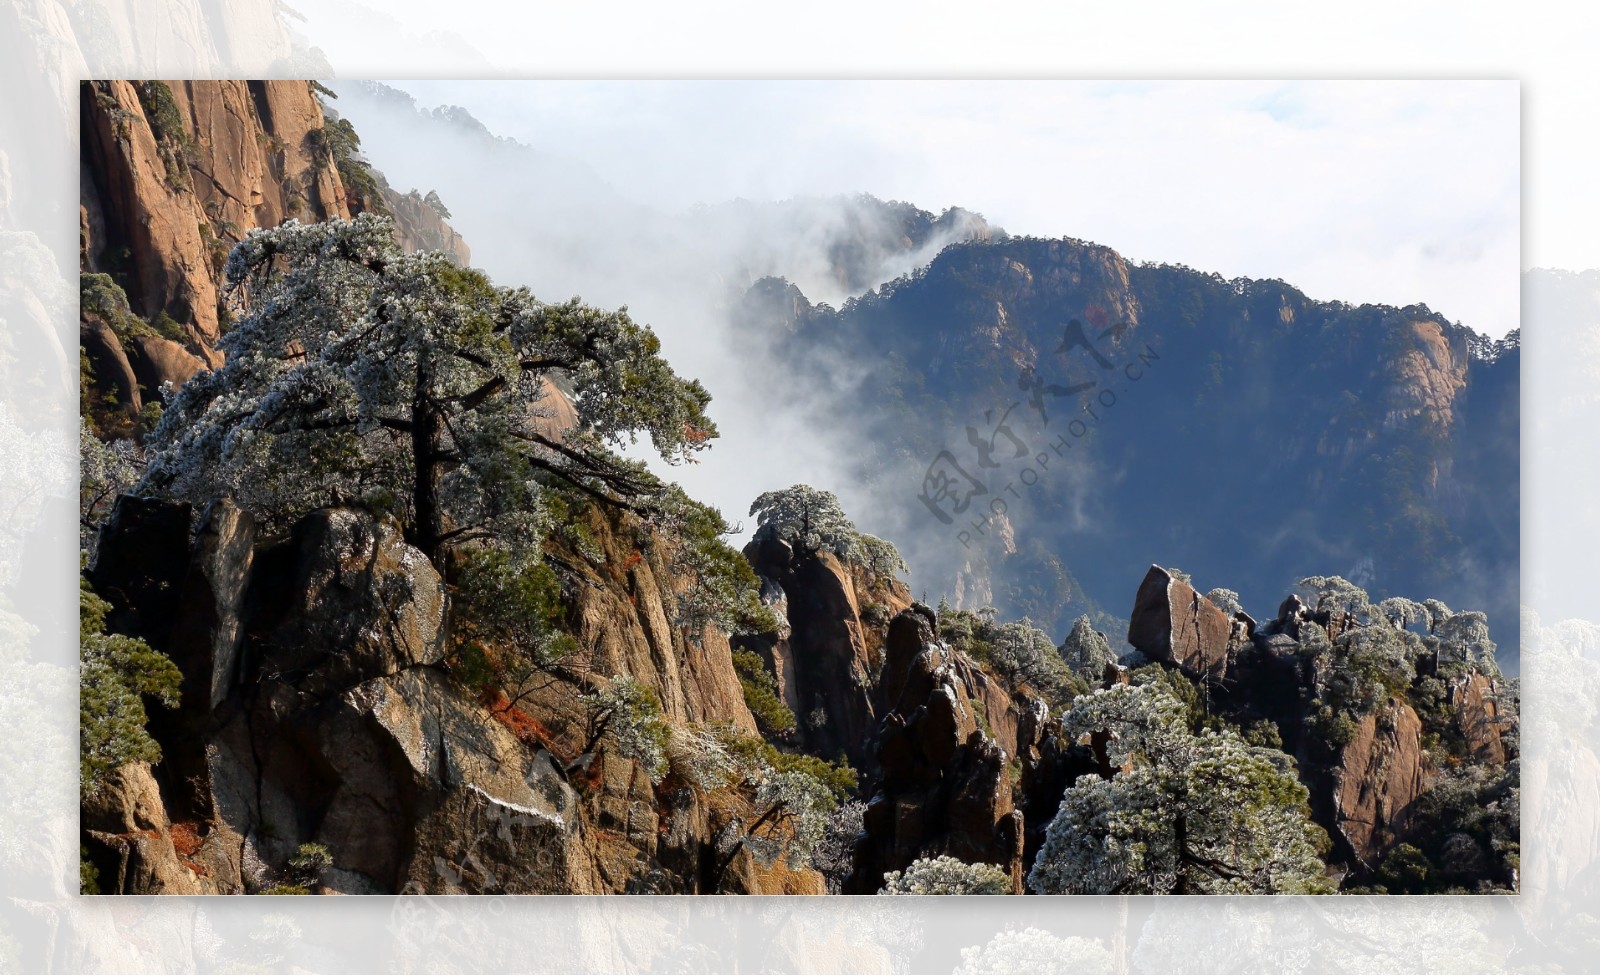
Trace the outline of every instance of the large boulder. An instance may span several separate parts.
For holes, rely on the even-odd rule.
[[[80,346],[92,371],[96,392],[114,399],[118,407],[129,416],[136,416],[142,411],[143,401],[137,376],[115,332],[104,322],[86,319],[80,325]]]
[[[1225,676],[1234,624],[1230,617],[1203,597],[1190,585],[1158,566],[1152,565],[1140,585],[1130,619],[1127,642],[1153,660],[1176,665],[1192,677],[1218,682]]]
[[[1013,797],[1012,766],[1015,754],[985,731],[984,702],[969,695],[969,678],[970,662],[934,639],[929,617],[910,609],[897,615],[890,624],[879,691],[884,714],[876,733],[875,764],[882,778],[864,816],[864,833],[857,839],[855,868],[845,890],[861,894],[876,893],[886,872],[905,869],[916,858],[948,854],[964,861],[996,864],[1011,874],[1020,893],[1025,824]],[[1031,737],[1041,734],[1040,719],[1030,699],[1027,720],[1020,706],[1011,722],[1013,747],[1022,725]]]
[[[411,851],[402,886],[432,893],[562,894],[600,890],[585,848],[577,795],[545,751],[531,749],[432,669],[415,669],[360,685],[344,696],[349,715],[365,726],[370,747],[404,763],[373,763],[348,755],[340,722],[330,723],[324,734],[325,753],[338,776],[338,785],[317,836],[333,850],[359,851],[374,847],[368,834],[373,825],[398,814],[396,846],[387,851],[373,850],[379,864],[403,864]],[[394,782],[383,775],[397,765],[406,774]]]
[[[445,594],[442,578],[422,552],[404,541],[398,524],[357,508],[331,508],[314,511],[298,521],[287,544],[259,555],[262,570],[255,574],[254,598],[258,605],[256,666],[262,674],[292,683],[301,692],[315,695],[342,691],[367,679],[442,661]]]
[[[144,401],[159,403],[163,401],[163,387],[169,384],[173,390],[181,388],[193,375],[208,367],[204,361],[190,352],[181,344],[170,339],[154,336],[134,336],[129,339],[130,351],[128,360],[139,383]]]
[[[1360,720],[1350,741],[1343,746],[1333,771],[1333,813],[1336,838],[1342,840],[1360,866],[1370,870],[1380,863],[1384,854],[1402,839],[1415,801],[1429,786],[1420,719],[1411,707],[1396,699],[1370,712]]]
[[[85,851],[97,869],[100,894],[227,894],[241,891],[237,869],[223,841],[223,834],[196,823],[172,823],[157,780],[148,763],[130,763],[108,775],[97,791],[85,797],[81,807],[80,822]]]
[[[323,843],[333,855],[334,868],[323,882],[330,890],[361,893],[419,890],[434,892],[570,893],[602,891],[585,842],[577,795],[548,753],[523,738],[438,667],[443,658],[444,586],[424,554],[405,542],[396,524],[359,509],[335,508],[312,512],[295,525],[288,540],[245,557],[247,522],[230,507],[214,508],[197,542],[187,599],[192,605],[195,660],[211,650],[208,693],[219,695],[204,756],[217,819],[242,835],[244,883],[254,891],[284,880],[288,860],[303,843]],[[228,627],[200,626],[235,599],[234,580],[250,576],[243,653],[230,654],[236,636]]]

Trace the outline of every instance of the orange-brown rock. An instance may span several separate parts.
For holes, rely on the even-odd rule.
[[[320,101],[307,81],[200,80],[160,82],[86,81],[81,88],[82,160],[80,223],[80,270],[110,273],[127,294],[134,312],[147,320],[167,314],[188,332],[187,352],[211,367],[221,363],[214,345],[224,328],[223,269],[229,248],[252,229],[274,227],[291,218],[309,222],[352,217],[352,209],[323,129],[326,122]],[[464,264],[471,255],[463,240],[421,196],[392,193],[397,237],[406,249],[440,248]],[[164,374],[181,373],[168,354]]]
[[[173,97],[195,144],[190,166],[197,203],[219,238],[228,241],[254,227],[274,227],[292,216],[307,222],[350,216],[343,187],[327,149],[316,142],[325,122],[319,101],[304,81],[188,81],[170,83]]]
[[[1151,659],[1176,665],[1192,677],[1203,677],[1219,682],[1225,675],[1233,623],[1228,615],[1205,599],[1187,583],[1158,566],[1152,564],[1137,592],[1128,632],[1128,642]]]
[[[1494,699],[1496,681],[1482,674],[1474,673],[1452,682],[1450,689],[1450,700],[1458,727],[1465,738],[1469,754],[1475,759],[1498,764],[1506,761],[1507,753],[1500,732],[1500,709]]]
[[[148,763],[131,763],[106,776],[102,786],[82,803],[81,825],[90,862],[97,868],[99,894],[233,894],[242,890],[235,857],[230,859],[228,845],[237,850],[238,838],[227,830],[189,823],[173,824],[157,780]]]
[[[206,363],[199,357],[191,353],[181,344],[169,339],[153,336],[132,336],[128,342],[128,360],[139,382],[144,399],[148,402],[161,403],[163,387],[168,384],[175,391],[196,373],[206,368]]]
[[[550,556],[576,572],[565,622],[579,648],[511,701],[504,692],[483,695],[443,660],[444,588],[438,572],[387,521],[355,508],[318,509],[297,523],[289,539],[257,539],[247,518],[229,505],[212,506],[192,543],[187,505],[123,497],[114,510],[93,579],[118,608],[108,617],[115,630],[144,636],[182,665],[184,706],[151,719],[164,754],[156,779],[116,793],[112,811],[86,819],[85,842],[108,885],[126,893],[257,891],[290,878],[287,862],[303,842],[323,843],[335,859],[318,889],[349,894],[399,891],[540,893],[687,892],[709,890],[716,832],[731,817],[756,819],[740,790],[694,788],[673,774],[654,784],[640,764],[603,744],[587,755],[583,690],[629,674],[655,693],[674,729],[720,726],[755,734],[725,637],[713,628],[693,636],[674,619],[676,577],[659,539],[642,544],[643,526],[589,513],[586,555],[560,545]],[[719,890],[762,894],[822,892],[817,872],[763,864],[742,853],[717,880]],[[164,823],[182,817],[206,842],[173,846]],[[151,810],[136,831],[123,826],[124,810]],[[181,871],[191,845],[201,882]]]
[[[80,326],[80,346],[88,361],[96,388],[103,395],[111,397],[125,416],[134,417],[141,411],[143,403],[139,382],[120,342],[112,329],[103,322],[85,319]]]
[[[743,552],[774,598],[781,599],[789,630],[774,643],[761,643],[759,648],[778,677],[780,694],[800,721],[802,739],[808,751],[822,756],[846,755],[856,768],[869,772],[875,767],[870,742],[879,713],[874,694],[881,665],[882,621],[912,605],[905,585],[892,579],[875,579],[857,566],[844,564],[834,553],[797,550],[781,540],[768,538],[750,542]],[[879,623],[863,620],[868,608]]]
[[[445,252],[460,266],[470,265],[471,252],[464,239],[445,220],[442,214],[416,190],[403,194],[384,186],[384,202],[396,220],[396,237],[401,247],[408,251],[436,250]]]
[[[533,427],[539,434],[554,440],[561,441],[579,424],[579,417],[574,404],[567,394],[545,377],[540,377],[538,381],[539,394],[531,410]]]
[[[1439,322],[1428,319],[1411,321],[1404,350],[1391,363],[1390,401],[1384,424],[1419,423],[1422,428],[1442,436],[1447,435],[1454,421],[1457,395],[1466,387],[1469,355],[1466,339],[1463,335],[1447,336]]]
[[[218,335],[216,273],[200,228],[203,215],[182,174],[170,170],[132,81],[86,82],[82,89],[83,152],[92,176],[82,191],[96,194],[96,205],[105,216],[107,240],[88,249],[92,260],[103,262],[82,270],[115,267],[135,312],[148,319],[164,313],[186,326],[196,352],[205,356]]]
[[[587,526],[604,560],[600,567],[586,561],[574,567],[584,575],[573,612],[574,634],[583,649],[579,660],[585,669],[602,675],[629,674],[657,692],[667,719],[677,724],[726,722],[753,734],[756,729],[734,669],[728,637],[714,626],[692,636],[676,623],[672,597],[678,584],[659,545],[636,549],[633,529],[592,512]]]
[[[1336,829],[1363,867],[1373,868],[1404,833],[1414,802],[1428,786],[1428,774],[1421,740],[1422,724],[1413,708],[1396,700],[1381,706],[1359,720],[1353,737],[1343,748],[1334,771],[1334,820]]]

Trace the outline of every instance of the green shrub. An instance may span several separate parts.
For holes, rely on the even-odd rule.
[[[311,891],[307,886],[298,884],[276,884],[260,891],[264,895],[310,895]]]
[[[187,332],[180,324],[164,311],[159,311],[151,321],[151,327],[159,337],[180,343],[186,342],[188,338]]]
[[[868,601],[861,606],[860,617],[863,622],[875,627],[881,627],[887,625],[890,619],[887,606],[879,601]]]
[[[323,128],[309,133],[307,138],[317,165],[324,166],[331,160],[348,195],[358,211],[383,215],[390,215],[383,191],[387,186],[387,181],[360,156],[360,139],[354,127],[346,118],[329,119]]]
[[[139,761],[158,763],[162,750],[147,731],[146,695],[169,709],[177,706],[182,675],[172,661],[139,639],[105,632],[105,617],[112,607],[94,593],[86,580],[80,579],[80,756],[81,788],[87,795],[100,789],[106,776],[127,763]]]
[[[559,578],[546,563],[523,564],[501,549],[461,550],[452,603],[452,630],[455,642],[450,666],[468,686],[482,692],[498,687],[504,689],[513,703],[534,689],[538,676],[579,649],[576,639],[562,629],[565,615]],[[486,648],[495,647],[493,656]]]
[[[101,894],[98,869],[90,860],[86,846],[80,843],[80,895],[97,895]]]
[[[80,310],[85,315],[92,315],[105,322],[122,342],[136,335],[154,336],[158,334],[154,328],[132,312],[126,294],[109,274],[80,274]]]
[[[1400,844],[1386,856],[1378,872],[1378,879],[1391,894],[1418,894],[1427,892],[1430,877],[1433,872],[1433,866],[1421,850],[1410,844]]]
[[[553,663],[572,649],[561,639],[564,614],[560,582],[553,570],[544,562],[523,565],[502,549],[463,550],[457,575],[454,608],[458,633],[511,644],[540,663]]]
[[[190,187],[188,166],[195,149],[194,140],[185,127],[183,119],[169,86],[161,81],[142,81],[135,84],[137,95],[164,165],[169,186],[176,190],[184,190]]]
[[[319,843],[304,843],[299,846],[295,854],[288,859],[288,867],[292,877],[297,885],[309,887],[319,882],[325,872],[333,866],[333,859],[328,847]]]
[[[748,735],[730,726],[719,726],[715,731],[730,756],[744,769],[753,770],[765,767],[778,772],[799,772],[807,774],[825,786],[835,801],[842,801],[853,795],[859,787],[858,772],[844,761],[831,762],[812,755],[782,752],[771,743],[757,737]]]
[[[1281,734],[1276,724],[1268,720],[1263,719],[1254,723],[1243,733],[1243,737],[1246,742],[1255,746],[1283,750],[1283,743]]]
[[[864,533],[858,533],[857,544],[862,564],[873,576],[882,579],[892,579],[908,573],[908,568],[897,548],[886,540]]]
[[[1324,703],[1313,712],[1307,723],[1308,730],[1314,740],[1322,744],[1327,752],[1334,753],[1346,746],[1353,740],[1357,727],[1357,722],[1348,712],[1338,711]]]
[[[797,723],[795,715],[779,696],[776,678],[759,654],[748,650],[733,650],[733,663],[741,685],[745,701],[763,734],[772,737],[786,736],[795,730]]]

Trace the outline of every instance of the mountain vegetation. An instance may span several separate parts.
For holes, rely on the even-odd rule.
[[[1132,263],[1107,247],[1078,240],[1013,237],[953,242],[927,264],[837,306],[814,304],[791,282],[771,277],[752,286],[735,316],[744,341],[805,386],[826,387],[830,395],[807,399],[809,428],[836,439],[849,489],[886,500],[873,518],[906,550],[914,575],[930,592],[965,593],[964,607],[995,606],[1008,618],[1027,617],[1058,635],[1083,614],[1108,633],[1123,627],[1120,590],[1152,559],[1225,582],[1249,605],[1277,599],[1284,581],[1333,571],[1381,594],[1431,594],[1450,604],[1480,608],[1501,625],[1502,664],[1515,662],[1518,564],[1518,336],[1495,343],[1419,304],[1402,308],[1314,300],[1284,281],[1229,280],[1185,266]]]
[[[667,363],[655,332],[623,310],[544,300],[471,267],[455,240],[438,194],[395,195],[308,83],[85,83],[81,622],[82,884],[103,893],[620,893],[865,894],[1503,892],[1519,887],[1519,682],[1499,668],[1503,656],[1471,587],[1409,588],[1465,554],[1502,569],[1506,549],[1473,533],[1496,524],[1497,447],[1458,443],[1503,421],[1515,345],[1484,351],[1432,313],[1317,304],[1276,283],[1222,283],[1186,269],[1130,268],[1105,249],[973,232],[925,269],[838,310],[789,302],[797,382],[831,354],[879,362],[878,382],[845,392],[843,425],[887,450],[880,478],[912,465],[971,414],[970,461],[912,481],[908,510],[951,517],[950,561],[934,564],[921,529],[893,542],[864,533],[827,486],[775,486],[752,500],[753,536],[740,551],[728,521],[638,460],[643,442],[666,465],[691,463],[716,441],[708,390]],[[1066,322],[1062,348],[1169,384],[1115,416],[1160,425],[1126,445],[1122,418],[1094,428],[1092,461],[1054,461],[1032,506],[993,506],[971,487],[1015,460],[1048,467],[1013,413],[978,408],[1009,389],[977,367],[1016,367],[1022,406],[1064,438],[1081,419],[1044,378],[1045,328],[1067,301],[1101,309]],[[1092,530],[1074,511],[1112,515],[1097,480],[1113,469],[1136,528]],[[227,256],[160,216],[205,214]],[[888,206],[910,235],[950,231],[916,208]],[[1240,525],[1318,527],[1291,546]],[[1291,376],[1298,414],[1252,377]],[[1222,464],[1193,445],[1203,432],[1233,446]],[[1195,575],[1148,563],[1147,553],[1177,553]],[[1332,573],[1352,557],[1384,586]],[[228,186],[264,201],[246,214]]]

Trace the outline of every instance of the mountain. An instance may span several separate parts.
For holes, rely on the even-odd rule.
[[[408,184],[435,187],[453,204],[461,232],[477,244],[483,267],[497,279],[514,280],[551,296],[581,295],[589,300],[647,310],[649,319],[720,334],[721,311],[764,275],[783,275],[802,284],[814,300],[837,302],[925,263],[950,241],[1004,237],[1005,231],[956,206],[935,214],[910,203],[857,194],[770,201],[733,200],[674,211],[630,196],[555,142],[528,143],[496,135],[468,111],[455,105],[425,109],[406,93],[380,83],[336,81],[339,107],[361,132],[365,146]]]
[[[417,191],[401,194],[367,164],[351,127],[325,112],[317,90],[305,81],[88,81],[79,86],[82,157],[79,259],[83,285],[81,343],[85,353],[86,414],[108,432],[127,433],[148,404],[160,404],[162,383],[180,385],[198,370],[222,362],[214,347],[231,318],[225,293],[225,265],[230,248],[254,228],[275,226],[288,219],[315,222],[370,212],[394,214],[400,242],[411,248],[444,249],[463,265],[471,259],[465,243]]]
[[[834,308],[812,304],[797,286],[772,278],[751,288],[738,315],[745,341],[786,373],[785,385],[828,394],[801,398],[812,410],[810,424],[851,457],[855,486],[877,500],[872,523],[905,549],[919,592],[949,595],[958,606],[996,605],[1006,616],[1028,616],[1058,635],[1082,612],[1111,629],[1126,585],[1150,560],[1181,566],[1199,580],[1237,588],[1247,606],[1266,610],[1300,577],[1338,572],[1377,594],[1429,597],[1490,614],[1508,666],[1515,667],[1519,540],[1519,338],[1494,343],[1420,305],[1397,308],[1312,300],[1283,281],[1231,280],[1180,266],[1130,264],[1108,247],[1073,240],[1010,239],[953,243],[925,267]]]
[[[726,350],[756,404],[804,412],[808,431],[837,451],[892,542],[860,533],[829,492],[796,485],[770,506],[741,553],[721,517],[597,446],[592,426],[704,399],[704,389],[675,377],[652,333],[588,307],[526,303],[502,322],[439,193],[396,192],[314,82],[85,82],[82,90],[81,347],[83,472],[81,868],[84,890],[111,893],[871,893],[950,872],[989,891],[1045,891],[1077,803],[1112,796],[1176,865],[1102,890],[1494,892],[1517,888],[1518,682],[1502,675],[1480,614],[1375,598],[1399,592],[1492,612],[1515,562],[1517,339],[1494,344],[1427,311],[1316,303],[1280,282],[1227,281],[1184,268],[1130,265],[1103,246],[1012,238],[974,214],[856,197],[711,207],[688,218],[641,215],[636,236],[603,259],[605,231],[524,245],[590,275],[677,241],[661,276],[737,323]],[[358,424],[328,405],[404,374],[410,330],[371,372],[351,369],[321,333],[351,324],[327,312],[393,267],[474,338],[454,359],[487,369],[504,328],[553,344],[553,367],[511,357],[517,378],[452,387],[432,402],[421,378]],[[422,502],[387,489],[432,460],[444,499],[509,431],[540,442],[513,529],[534,539],[513,565],[494,533],[418,532]],[[346,261],[336,289],[225,296],[230,245],[293,217],[320,249],[270,258],[316,271]],[[140,481],[143,442],[189,471],[209,444],[260,420],[290,424],[255,442],[269,459],[238,482]],[[1169,762],[1154,786],[1222,772],[1271,799],[1243,821],[1198,793],[1174,808],[1151,792],[1147,762]],[[510,388],[519,399],[446,449],[389,408],[471,411]],[[503,156],[484,193],[506,193],[533,150],[494,138],[462,112],[427,116]],[[1284,875],[1196,844],[1210,815],[1284,862]],[[709,423],[652,426],[652,437],[703,444]],[[1174,561],[1273,613],[1247,613],[1227,591],[1198,592]],[[1159,725],[1166,755],[1128,753],[1126,743]],[[215,344],[230,333],[259,343],[229,362]],[[861,296],[816,304],[783,271],[830,295]],[[567,354],[562,331],[603,328]],[[495,503],[468,487],[461,515]],[[531,211],[561,203],[543,186]]]

